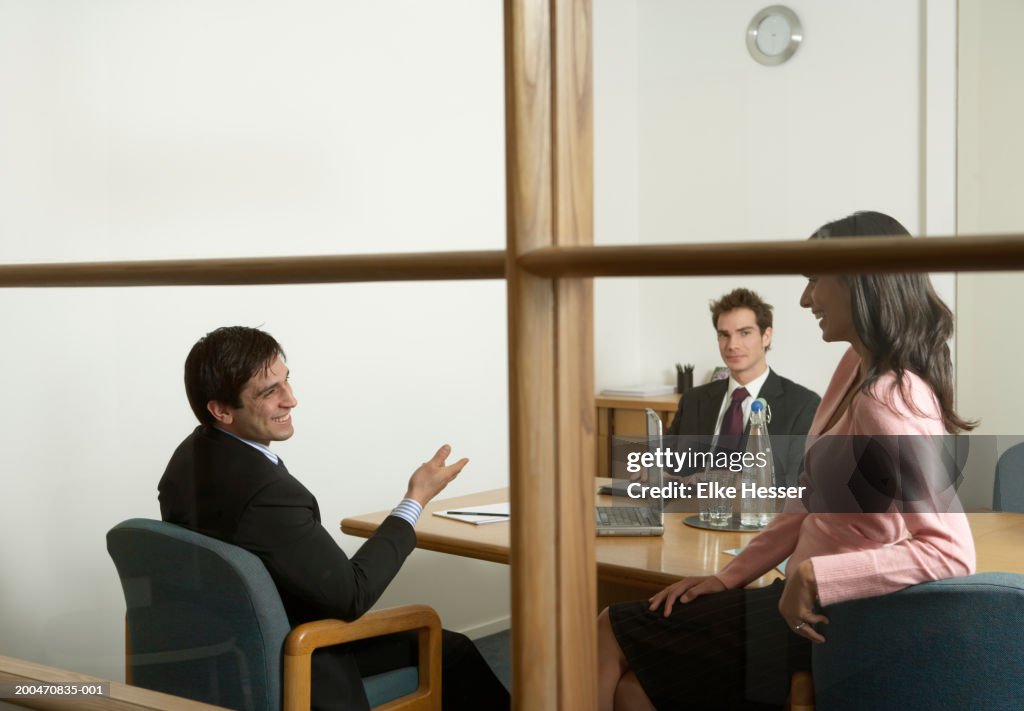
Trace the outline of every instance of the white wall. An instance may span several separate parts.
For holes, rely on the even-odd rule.
[[[594,240],[596,244],[636,244],[639,239],[639,147],[640,141],[639,50],[639,4],[620,0],[593,0],[594,183]],[[651,377],[644,369],[641,345],[644,339],[637,316],[640,309],[640,279],[596,279],[594,291],[594,326],[595,384],[598,389],[615,385],[645,382]]]
[[[198,257],[504,248],[503,42],[500,3],[395,1],[382,3],[196,1],[155,3],[0,1],[0,262]],[[342,516],[392,507],[401,498],[410,472],[445,440],[473,461],[450,491],[456,494],[506,485],[508,461],[504,284],[497,282],[168,289],[0,290],[0,372],[4,372],[7,405],[0,410],[5,487],[0,502],[0,653],[116,679],[122,676],[123,598],[103,541],[106,530],[125,517],[158,515],[155,486],[172,450],[194,425],[181,385],[183,358],[197,337],[223,323],[261,326],[279,338],[288,353],[297,397],[296,436],[274,448],[319,499],[325,525],[350,553],[361,543],[337,531]],[[383,602],[421,601],[434,605],[451,628],[478,630],[508,615],[507,568],[417,551]]]
[[[1024,53],[1016,31],[1024,21],[1024,6],[1012,0],[973,0],[960,2],[959,48],[959,136],[958,229],[963,235],[1024,233],[1024,176],[1020,170],[1024,160],[1024,85],[1020,82]],[[1021,272],[1007,273],[963,274],[958,277],[959,336],[957,372],[959,406],[964,414],[981,419],[977,433],[992,436],[968,479],[967,487],[975,500],[991,499],[994,464],[999,453],[1021,440],[1020,405],[1024,391],[1006,364],[1015,363],[1024,348],[1024,335],[1020,328],[1016,297],[1024,288]]]
[[[960,97],[959,230],[966,235],[1024,232],[1024,175],[1020,169],[1024,161],[1024,86],[1021,81],[1024,50],[1015,31],[1024,21],[1024,5],[1008,0],[976,0],[960,3]],[[1003,371],[1007,360],[1024,351],[1024,333],[1016,325],[1018,318],[1013,300],[1024,286],[1021,273],[961,274],[958,295],[961,306],[961,333],[970,334],[960,340],[958,377],[961,385],[960,396],[963,410],[985,416],[978,431],[993,434],[1011,434],[1021,432],[1020,404],[1021,388],[995,375]]]
[[[914,233],[949,234],[953,228],[947,191],[931,205],[927,200],[928,176],[937,175],[949,183],[955,167],[955,34],[955,2],[943,0],[921,3],[880,0],[840,4],[819,0],[788,3],[802,21],[805,38],[794,58],[779,67],[764,67],[750,58],[745,45],[746,24],[765,4],[759,1],[649,0],[634,4],[635,17],[602,31],[602,8],[625,14],[624,4],[606,0],[595,7],[595,106],[597,215],[619,211],[614,224],[627,225],[636,212],[637,236],[624,227],[609,231],[597,220],[597,241],[641,243],[800,239],[825,222],[865,208],[892,213]],[[644,280],[635,285],[639,319],[605,318],[608,304],[598,299],[597,387],[639,382],[674,382],[674,362],[695,363],[699,381],[720,363],[707,303],[739,285],[754,288],[775,306],[775,339],[769,362],[776,370],[822,393],[844,346],[822,343],[815,321],[797,304],[804,282],[800,277],[751,277],[740,274],[730,277]],[[623,144],[609,145],[625,110],[618,105],[613,126],[605,114],[618,96],[605,100],[600,68],[607,45],[614,45],[618,66],[636,63],[639,78],[637,168],[622,155]],[[609,357],[600,338],[611,322],[622,331],[620,340],[634,344],[635,359]],[[942,291],[952,307],[955,293],[947,276]],[[612,162],[608,154],[617,156],[611,176],[600,172]],[[597,280],[600,290],[621,280]],[[622,95],[634,89],[623,79]],[[927,87],[938,97],[929,102]]]

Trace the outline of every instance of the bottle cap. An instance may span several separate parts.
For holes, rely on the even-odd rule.
[[[762,398],[758,398],[752,402],[751,407],[751,412],[759,412],[765,409],[766,402]]]

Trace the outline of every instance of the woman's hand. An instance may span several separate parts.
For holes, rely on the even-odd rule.
[[[668,618],[677,599],[682,604],[687,603],[700,596],[705,594],[722,592],[727,588],[716,576],[703,576],[701,577],[688,577],[680,580],[649,598],[650,605],[649,610],[654,611],[664,603],[664,616]]]
[[[822,644],[826,639],[811,626],[820,623],[828,624],[828,618],[814,612],[817,588],[813,567],[809,559],[803,561],[793,570],[787,569],[787,578],[784,590],[779,603],[779,610],[789,627],[797,634]]]

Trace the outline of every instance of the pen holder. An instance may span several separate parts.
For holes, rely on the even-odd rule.
[[[682,394],[693,388],[693,370],[685,370],[677,372],[677,381],[676,392]]]

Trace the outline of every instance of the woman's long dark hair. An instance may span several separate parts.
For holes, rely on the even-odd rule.
[[[953,373],[948,341],[953,333],[953,319],[951,311],[935,292],[928,275],[924,273],[847,275],[845,279],[850,289],[852,320],[858,336],[873,358],[860,391],[867,393],[882,374],[892,371],[902,394],[906,393],[903,376],[908,371],[917,375],[930,385],[937,399],[946,431],[951,433],[973,429],[977,423],[962,419],[953,409]],[[910,233],[895,219],[879,212],[858,212],[845,218],[826,224],[813,234],[811,239],[846,237],[886,236],[910,238]],[[903,397],[910,407],[916,409],[910,397]]]

